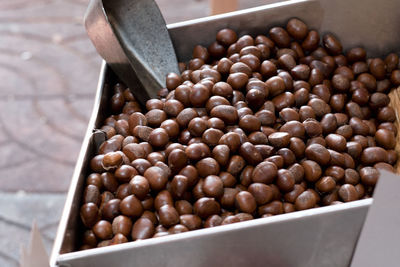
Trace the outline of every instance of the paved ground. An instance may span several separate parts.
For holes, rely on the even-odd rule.
[[[27,244],[32,221],[36,220],[44,236],[46,247],[50,251],[72,172],[82,141],[91,110],[100,66],[100,60],[87,37],[82,23],[82,19],[88,0],[0,0],[0,163],[0,266],[18,266],[19,250],[21,244]],[[205,16],[209,13],[208,0],[157,0],[168,23]],[[240,9],[270,2],[258,0],[244,1],[239,4]]]

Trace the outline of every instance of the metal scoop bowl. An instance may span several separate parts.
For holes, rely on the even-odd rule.
[[[154,0],[91,0],[85,15],[85,26],[89,36],[97,51],[119,77],[131,90],[137,99],[142,103],[151,98],[155,98],[159,89],[165,87],[165,78],[168,73],[172,72],[179,73],[178,63],[173,45],[171,40],[163,17],[157,5]]]

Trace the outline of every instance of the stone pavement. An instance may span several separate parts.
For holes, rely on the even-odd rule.
[[[22,243],[26,248],[28,244],[29,235],[33,220],[35,220],[42,235],[44,243],[48,252],[50,252],[57,228],[59,219],[65,199],[64,194],[51,194],[47,193],[35,194],[26,194],[21,192],[17,193],[3,193],[0,196],[0,266],[16,266],[19,259],[19,250]]]
[[[20,244],[28,244],[29,230],[35,218],[45,239],[46,248],[50,251],[72,173],[91,112],[101,61],[86,35],[82,20],[88,0],[0,0],[0,163],[0,266],[18,266]],[[167,23],[206,16],[209,12],[207,0],[157,0]],[[239,8],[251,7],[274,1],[249,0],[241,0]]]

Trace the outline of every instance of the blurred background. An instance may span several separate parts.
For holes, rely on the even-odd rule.
[[[32,222],[36,221],[43,236],[46,248],[49,254],[54,239],[70,180],[91,113],[101,61],[86,34],[83,24],[83,16],[89,0],[0,0],[0,165],[0,266],[18,266],[21,244],[27,245]],[[210,15],[210,0],[156,0],[167,23],[171,23]],[[237,8],[242,9],[279,1],[280,0],[238,0]]]

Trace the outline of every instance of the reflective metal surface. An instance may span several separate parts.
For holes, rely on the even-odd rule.
[[[208,45],[215,41],[215,35],[221,28],[228,27],[235,30],[239,36],[246,34],[254,35],[263,34],[268,34],[268,29],[274,26],[285,26],[288,20],[293,17],[298,17],[306,23],[310,29],[318,30],[321,37],[325,33],[331,32],[340,39],[345,52],[348,48],[359,46],[366,48],[368,57],[385,56],[390,52],[400,52],[400,35],[398,31],[398,25],[400,25],[400,17],[398,13],[400,6],[400,1],[384,0],[379,1],[373,0],[299,0],[282,2],[234,12],[225,14],[167,25],[179,60],[186,61],[190,59],[193,47],[197,44]]]
[[[165,87],[165,76],[170,72],[178,72],[178,66],[174,48],[170,39],[164,20],[158,7],[154,0],[91,0],[85,18],[85,25],[89,36],[98,52],[106,61],[120,78],[127,84],[138,99],[143,103],[150,98],[156,98],[159,88]]]
[[[120,245],[60,255],[58,259],[60,266],[88,267],[131,266],[139,267],[178,266],[204,267],[215,266],[274,266],[291,267],[330,266],[335,267],[349,265],[352,253],[368,209],[372,199],[349,203],[281,215],[207,229],[198,230],[175,235],[133,242]]]
[[[136,242],[72,253],[76,247],[75,239],[79,232],[79,208],[86,172],[87,160],[91,157],[95,147],[91,130],[99,126],[107,113],[106,100],[109,96],[109,91],[104,82],[112,83],[116,78],[107,66],[103,66],[99,82],[95,105],[89,127],[73,177],[65,208],[55,243],[51,259],[51,265],[68,266],[114,266],[248,266],[348,266],[366,214],[372,200],[362,200],[344,204],[308,210],[240,223]],[[345,50],[359,44],[368,50],[368,56],[383,56],[390,52],[400,52],[400,37],[398,33],[400,1],[352,0],[321,0],[319,1],[291,1],[180,23],[173,24],[168,26],[179,60],[184,61],[189,59],[194,45],[199,44],[207,45],[214,41],[216,32],[223,27],[229,27],[237,30],[239,35],[246,34],[266,34],[268,28],[274,25],[283,25],[291,17],[298,17],[308,23],[311,28],[324,32],[331,31],[342,41]]]

